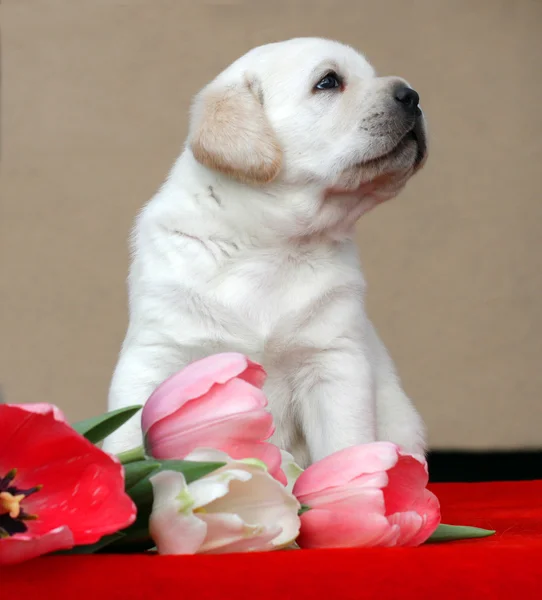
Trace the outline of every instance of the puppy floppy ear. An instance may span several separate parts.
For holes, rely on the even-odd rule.
[[[204,165],[245,183],[258,184],[270,183],[280,171],[282,160],[282,152],[272,128],[267,118],[254,83],[246,81],[227,86],[213,82],[196,97],[193,107],[189,140],[189,145],[196,160]]]

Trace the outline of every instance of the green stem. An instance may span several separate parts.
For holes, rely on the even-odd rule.
[[[126,464],[146,459],[143,445],[130,450],[119,453],[117,457],[122,464]]]

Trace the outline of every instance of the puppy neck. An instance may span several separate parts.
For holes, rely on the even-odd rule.
[[[353,239],[355,223],[364,209],[355,195],[329,193],[323,185],[315,183],[299,185],[283,183],[280,179],[265,185],[249,185],[212,170],[198,162],[187,147],[173,166],[162,191],[177,213],[187,235],[193,235],[201,239],[216,237],[232,239],[247,245],[269,248],[282,246],[334,244]]]

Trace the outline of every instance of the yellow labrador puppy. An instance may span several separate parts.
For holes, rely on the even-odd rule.
[[[425,450],[424,426],[418,414],[403,390],[391,359],[367,317],[364,306],[365,284],[353,239],[355,222],[368,210],[396,195],[426,160],[426,133],[418,95],[402,78],[377,76],[368,61],[353,48],[326,39],[300,38],[255,48],[232,64],[195,97],[187,143],[160,190],[142,210],[135,227],[129,285],[130,322],[110,388],[109,409],[145,402],[157,385],[190,362],[217,352],[238,351],[263,365],[268,374],[265,390],[277,428],[273,441],[291,452],[303,466],[351,445],[387,439],[420,454]],[[115,453],[141,443],[140,420],[136,417],[105,442],[105,449]]]

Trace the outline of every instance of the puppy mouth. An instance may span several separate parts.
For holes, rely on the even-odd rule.
[[[413,129],[410,133],[413,137],[417,144],[417,153],[416,158],[414,164],[414,169],[417,170],[422,166],[425,160],[427,153],[427,142],[424,129],[420,118],[417,118]]]
[[[417,152],[413,167],[416,172],[422,165],[426,157],[427,151],[427,143],[421,119],[417,118],[415,121],[412,128],[402,137],[392,149],[382,154],[359,163],[361,167],[375,166],[395,158],[401,155],[409,144],[414,141],[417,147]]]

